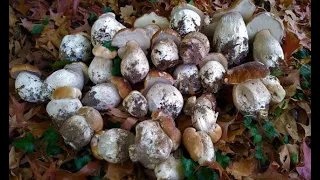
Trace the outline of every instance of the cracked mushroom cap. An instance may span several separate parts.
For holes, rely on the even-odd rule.
[[[271,98],[271,96],[268,90],[264,84],[262,83],[260,79],[253,79],[233,86],[233,93],[232,91],[233,101],[235,106],[242,114],[247,115],[253,115],[254,117],[258,116],[267,112]]]
[[[48,114],[50,118],[59,129],[61,126],[65,121],[67,119],[74,115],[76,115],[78,111],[82,106],[82,105],[81,101],[77,98],[81,98],[81,92],[79,89],[71,87],[65,86],[67,87],[59,87],[54,90],[51,97],[52,100],[48,103],[46,107],[46,111]]]
[[[259,13],[254,15],[248,22],[246,27],[247,29],[249,40],[253,40],[257,32],[258,32],[261,30],[265,29],[269,30],[272,36],[273,36],[280,44],[284,35],[284,26],[282,20],[278,17],[272,13],[268,12],[261,12]]]
[[[141,49],[145,52],[150,48],[150,41],[149,37],[146,32],[143,28],[124,28],[126,29],[122,29],[116,33],[112,39],[111,45],[120,48],[126,46],[127,43],[131,41],[135,41]],[[120,55],[119,51],[118,52]]]
[[[86,120],[85,117],[78,115],[74,115],[69,118],[62,124],[60,129],[59,130],[59,131],[63,138],[65,143],[69,145],[74,149],[77,151],[81,150],[82,148],[88,144],[89,144],[91,139],[94,134],[94,132]]]
[[[228,8],[224,9],[220,9],[214,12],[212,16],[213,21],[217,21],[225,14],[231,12],[239,12],[242,16],[245,22],[247,22],[252,16],[256,8],[256,7],[253,1],[251,0],[235,0]]]
[[[215,93],[219,91],[223,83],[223,77],[226,70],[224,68],[218,61],[209,61],[200,69],[199,74],[202,86],[209,92],[212,92]]]
[[[144,81],[144,87],[141,91],[141,93],[145,96],[149,90],[155,83],[160,82],[172,85],[174,84],[174,80],[172,76],[168,73],[164,71],[154,70],[150,70]]]
[[[202,105],[196,104],[194,108],[193,113],[191,117],[192,122],[193,126],[194,127],[199,131],[204,131],[202,132],[208,133],[214,130],[215,128],[216,123],[218,115],[218,111],[217,113],[213,110],[207,107]]]
[[[101,45],[106,41],[111,41],[114,35],[121,29],[126,28],[125,26],[124,26],[119,22],[115,19],[115,14],[110,12],[103,14],[94,22],[94,23],[91,29],[91,41],[93,46],[95,46],[99,44]]]
[[[246,57],[249,50],[248,39],[248,35],[246,26],[240,13],[236,12],[229,12],[222,16],[218,22],[216,26],[213,38],[213,47],[215,47],[215,51],[223,54],[227,58],[229,66],[233,65],[237,65],[242,63],[244,57]]]
[[[265,65],[270,68],[278,68],[281,60],[282,62],[284,59],[284,55],[283,50],[280,44],[271,34],[269,30],[264,29],[256,33],[253,44],[253,60],[261,62]]]
[[[175,82],[174,86],[183,94],[193,94],[201,89],[201,85],[199,76],[199,72],[197,67],[196,65],[188,64],[182,64],[178,66],[177,66],[173,73],[173,76],[175,80]]]
[[[196,7],[186,3],[181,3],[177,6],[175,6],[171,12],[170,19],[170,27],[178,32],[179,32],[179,34],[183,36],[191,32],[195,32],[200,30],[204,19],[204,15],[202,11],[197,8]]]
[[[113,66],[113,60],[100,57],[98,57],[96,56],[91,62],[88,69],[88,74],[90,79],[94,84],[98,84],[103,83],[110,82],[112,68]]]
[[[135,138],[134,134],[126,130],[118,128],[115,128],[107,130],[98,136],[97,143],[97,154],[105,160],[110,163],[122,163],[128,160],[129,158],[129,146],[133,144],[134,144]]]
[[[88,61],[91,57],[91,49],[92,49],[90,40],[85,36],[81,34],[75,34],[71,35],[67,35],[63,37],[59,50],[59,59],[63,60],[78,61]]]
[[[118,50],[118,54],[121,59],[122,59],[121,64],[121,73],[125,79],[126,78],[130,83],[134,84],[143,80],[146,76],[149,70],[149,65],[148,60],[142,49],[140,48],[138,43],[136,41],[130,40],[132,41],[128,41],[126,45]]]
[[[153,169],[159,164],[163,162],[169,158],[172,148],[172,141],[162,129],[160,126],[159,122],[151,120],[146,120],[141,122],[136,126],[135,131],[136,129],[135,143],[129,147],[129,151],[130,159],[134,162],[139,161],[145,167],[149,169]]]
[[[146,115],[148,111],[148,106],[146,98],[138,91],[134,90],[135,91],[131,91],[127,97],[123,100],[122,104],[126,111],[130,114],[135,117],[142,117]]]
[[[104,111],[108,109],[110,107],[115,107],[120,103],[122,99],[119,94],[118,89],[111,83],[104,83],[93,86],[90,91],[88,91],[82,99],[82,103],[87,106],[90,106],[100,111]]]
[[[162,70],[173,67],[179,63],[180,61],[179,59],[178,48],[177,46],[172,39],[163,39],[165,40],[161,40],[152,47],[151,56],[152,63],[159,69]]]
[[[160,16],[159,16],[154,12],[150,12],[149,14],[145,14],[142,16],[136,19],[133,26],[136,27],[143,28],[148,25],[156,25],[163,29],[169,28],[169,22],[167,18]]]
[[[175,119],[180,113],[183,107],[183,103],[184,103],[182,95],[178,89],[173,86],[169,84],[161,83],[155,83],[149,90],[146,95],[146,100],[147,98],[149,110],[151,113],[161,109],[165,113],[174,118]]]
[[[185,171],[182,163],[180,159],[177,159],[171,154],[169,158],[165,161],[157,165],[154,170],[156,175],[157,179],[183,180],[184,178],[184,173]]]
[[[205,46],[201,41],[196,38],[183,38],[181,42],[179,48],[179,54],[183,62],[183,64],[199,64],[203,58],[207,55],[207,51]]]

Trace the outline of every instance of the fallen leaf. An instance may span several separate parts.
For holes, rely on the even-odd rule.
[[[297,125],[293,116],[290,110],[291,109],[288,109],[282,113],[274,122],[274,126],[278,133],[280,133],[284,135],[289,135],[296,141],[301,141],[301,139],[298,134]]]
[[[304,179],[311,180],[311,150],[307,145],[305,141],[305,139],[302,144],[303,158],[303,164],[305,165],[298,167],[296,167],[296,169],[299,175],[303,177]]]
[[[220,139],[219,141],[214,144],[214,147],[217,148],[217,149],[222,151],[223,152],[221,153],[225,155],[226,153],[235,154],[235,152],[231,150],[229,145],[223,140]]]
[[[16,22],[18,21],[16,16],[15,15],[15,14],[11,6],[9,6],[9,26],[12,27],[16,26]]]
[[[132,173],[133,172],[134,164],[132,161],[126,161],[126,162],[121,164],[117,164],[109,163],[107,169],[106,168],[106,173],[104,177],[105,178],[112,180],[119,180]]]
[[[203,166],[207,166],[212,169],[218,170],[219,172],[220,178],[225,179],[230,179],[227,174],[226,172],[221,165],[217,162],[210,162],[206,161],[203,165]]]
[[[121,122],[121,127],[119,128],[124,129],[130,131],[134,125],[138,122],[138,119],[137,119],[133,117],[128,117],[122,124]]]
[[[120,16],[121,14],[120,19],[121,17],[124,21],[125,22],[129,24],[133,25],[134,21],[135,21],[135,17],[131,17],[132,13],[133,14],[137,12],[134,10],[133,11],[133,6],[129,5],[124,6],[126,7],[120,7]]]
[[[235,179],[242,179],[242,177],[245,177],[251,175],[256,167],[257,163],[257,162],[254,158],[250,159],[243,159],[243,157],[240,161],[236,162],[234,162],[227,167],[226,169],[228,173],[229,173],[235,177]]]
[[[287,32],[285,38],[284,37],[284,42],[283,46],[282,46],[285,57],[285,60],[289,65],[292,60],[292,56],[291,58],[293,52],[295,51],[300,47],[299,40],[296,36],[296,35],[291,32]]]
[[[279,157],[280,161],[282,164],[282,169],[286,171],[284,172],[288,172],[290,168],[290,164],[291,160],[288,148],[286,145],[281,145],[283,146],[280,146],[278,150],[279,152]]]
[[[228,132],[228,141],[226,142],[232,142],[234,141],[236,136],[238,135],[242,135],[243,133],[246,129],[246,128],[241,122],[240,127],[241,128],[231,131]]]
[[[228,141],[228,129],[229,125],[231,125],[235,120],[235,118],[227,114],[225,115],[222,117],[220,117],[224,120],[223,121],[218,119],[217,123],[219,124],[222,130],[222,135],[221,140]]]
[[[288,173],[281,174],[276,170],[280,167],[279,166],[274,160],[272,163],[270,163],[269,167],[265,172],[261,173],[254,173],[253,175],[249,176],[255,180],[280,180],[278,179],[285,180],[298,180],[298,178],[290,178],[288,177]]]
[[[16,6],[16,10],[18,10],[24,17],[26,14],[33,5],[31,4],[26,3],[25,0],[18,0],[19,5],[18,6],[17,8]]]
[[[23,156],[25,153],[25,151],[17,152],[16,151],[14,146],[12,146],[9,153],[9,167],[10,169],[14,169],[18,167],[19,167],[20,161]]]

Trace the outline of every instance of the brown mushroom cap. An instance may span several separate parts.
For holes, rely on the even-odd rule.
[[[54,90],[51,96],[51,99],[65,99],[69,98],[72,99],[77,98],[81,99],[82,94],[80,90],[78,88],[67,86],[62,86],[64,87],[59,87]]]
[[[166,29],[162,29],[157,31],[152,37],[151,41],[152,47],[156,44],[161,40],[166,39],[172,39],[178,47],[181,41],[181,38],[179,33],[176,31],[172,29],[168,29],[170,28]]]
[[[86,106],[82,106],[78,111],[78,115],[84,116],[88,123],[95,132],[98,132],[102,130],[103,126],[103,119],[101,115],[98,110],[97,110],[92,107]]]
[[[124,78],[122,77],[112,76],[110,79],[112,83],[116,86],[122,99],[126,98],[127,96],[132,90],[130,83]]]
[[[92,49],[92,53],[97,57],[101,57],[105,59],[112,59],[116,57],[117,56],[117,52],[116,50],[112,51],[111,51],[107,48],[99,44],[97,45]]]
[[[10,71],[10,74],[12,78],[16,79],[19,73],[23,71],[28,71],[28,72],[36,74],[37,76],[41,76],[41,72],[40,71],[37,67],[27,64],[17,64],[13,66]]]
[[[189,127],[184,130],[182,138],[183,145],[185,146],[191,157],[194,161],[198,161],[198,160],[201,156],[203,154],[204,148],[202,143],[201,136],[197,133],[195,128]]]
[[[210,49],[210,45],[209,40],[207,37],[207,36],[200,32],[191,32],[187,34],[184,38],[185,39],[194,38],[200,41],[204,46],[206,50],[206,53],[209,53]]]
[[[90,146],[92,151],[93,156],[97,159],[99,160],[103,160],[103,157],[100,156],[98,152],[98,142],[99,136],[105,132],[106,131],[99,131],[101,132],[96,132],[92,138],[90,142]]]
[[[164,71],[154,70],[151,71],[150,70],[144,81],[144,87],[140,92],[144,95],[146,95],[148,91],[155,83],[160,82],[166,83],[172,85],[173,85],[174,81],[173,77],[168,73]]]
[[[215,52],[211,52],[213,53],[210,53],[201,60],[203,61],[200,61],[199,66],[200,68],[206,64],[206,62],[211,61],[218,61],[225,69],[226,71],[228,68],[228,62],[226,58],[223,54]]]
[[[264,63],[253,61],[255,62],[248,62],[238,66],[232,68],[228,70],[227,71],[224,75],[224,82],[227,84],[238,84],[249,80],[256,79],[264,78],[270,74],[269,68],[263,64]]]
[[[120,47],[118,48],[125,46],[127,43],[128,42],[132,40],[136,41],[139,45],[141,49],[145,51],[150,48],[150,40],[146,32],[143,28],[125,28],[120,30],[119,30],[113,37],[111,45],[113,46]]]
[[[136,19],[133,26],[136,27],[142,28],[148,25],[152,24],[157,25],[162,29],[170,28],[169,27],[169,22],[167,18],[160,16],[159,16],[154,12],[150,12],[149,14],[145,14],[142,16]]]

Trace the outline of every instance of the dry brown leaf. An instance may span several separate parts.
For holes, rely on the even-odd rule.
[[[18,167],[19,167],[20,161],[23,156],[26,153],[22,151],[23,152],[16,152],[15,148],[16,147],[12,146],[9,153],[9,169],[14,169]]]
[[[18,6],[17,8],[16,6],[16,10],[18,10],[24,17],[26,14],[33,5],[31,4],[26,3],[25,0],[18,0],[19,5]]]
[[[285,180],[298,180],[298,178],[290,178],[288,177],[288,173],[284,174],[282,174],[278,173],[277,168],[278,170],[279,166],[274,160],[271,164],[270,162],[269,168],[265,172],[261,173],[254,173],[253,175],[249,176],[255,180],[280,180],[278,179]]]
[[[223,155],[227,154],[225,153],[235,154],[235,152],[231,150],[228,144],[224,141],[220,139],[217,143],[214,144],[215,148],[218,148],[216,149],[221,150]]]
[[[219,174],[220,178],[227,180],[225,179],[230,179],[227,174],[225,170],[223,168],[218,162],[212,162],[206,161],[203,165],[203,166],[207,166],[212,169],[215,169],[219,171]]]
[[[16,22],[18,21],[16,16],[15,15],[15,14],[11,6],[9,6],[9,26],[11,27],[15,27],[16,26]]]
[[[278,152],[279,150],[279,155],[280,161],[282,165],[282,169],[286,171],[284,172],[288,172],[290,168],[290,164],[291,160],[288,148],[286,145],[283,145],[279,147]]]
[[[274,126],[278,133],[280,133],[284,135],[289,135],[296,141],[301,141],[301,139],[298,134],[297,125],[293,116],[290,110],[291,109],[289,109],[284,112],[275,120],[274,125]]]
[[[257,163],[255,159],[254,158],[250,159],[243,159],[243,158],[238,162],[234,162],[226,168],[227,172],[234,176],[237,179],[242,179],[242,177],[245,177],[251,175],[256,167]]]
[[[220,140],[228,141],[228,129],[229,125],[230,125],[235,121],[235,117],[230,116],[227,114],[222,117],[221,115],[222,120],[221,118],[221,122],[219,118],[217,122],[219,124],[222,130],[222,136]]]
[[[134,21],[135,21],[135,17],[133,15],[131,18],[132,13],[133,14],[137,12],[133,9],[133,6],[129,5],[124,6],[126,7],[120,7],[120,16],[121,14],[120,19],[121,17],[124,21],[125,22],[129,24],[133,25]]]
[[[299,42],[300,42],[298,38],[297,39],[296,35],[291,32],[287,32],[286,35],[284,43],[284,45],[282,46],[285,57],[284,59],[289,65],[292,60],[293,60],[291,55],[292,55],[293,52],[297,50],[300,46]]]
[[[128,161],[122,164],[117,164],[109,163],[107,168],[106,171],[106,175],[103,177],[112,180],[119,180],[132,173],[133,172],[134,164],[132,161]]]
[[[246,129],[246,127],[242,124],[241,124],[239,129],[231,131],[228,132],[228,141],[226,142],[232,142],[234,141],[236,136],[239,135],[243,134],[243,133]]]

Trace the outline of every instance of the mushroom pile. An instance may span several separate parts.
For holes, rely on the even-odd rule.
[[[222,128],[216,123],[220,111],[215,96],[224,85],[233,86],[232,94],[234,107],[244,115],[252,115],[254,119],[267,118],[269,105],[279,103],[285,98],[285,92],[278,79],[269,73],[278,68],[284,57],[281,45],[284,29],[281,20],[274,14],[267,12],[254,13],[256,6],[249,0],[237,0],[228,8],[214,12],[209,23],[205,23],[206,15],[194,6],[182,2],[172,10],[169,18],[162,17],[153,12],[137,18],[132,27],[126,27],[118,21],[114,13],[110,12],[101,15],[92,26],[91,36],[81,33],[64,36],[60,48],[60,59],[74,61],[44,78],[36,67],[29,65],[16,65],[9,71],[15,80],[15,88],[18,95],[25,101],[35,103],[47,103],[46,110],[53,123],[58,129],[67,145],[78,151],[90,144],[94,157],[112,163],[122,163],[129,160],[141,163],[145,168],[154,170],[157,179],[184,179],[184,171],[180,160],[172,154],[184,145],[193,160],[202,164],[215,161],[215,145],[222,136]],[[137,120],[131,131],[118,128],[105,129],[104,122],[109,116],[105,113],[114,108],[119,108]],[[180,131],[176,126],[181,115],[190,118],[191,125]],[[115,58],[120,59],[120,76],[113,75]],[[249,47],[252,48],[253,61],[247,62]]]

